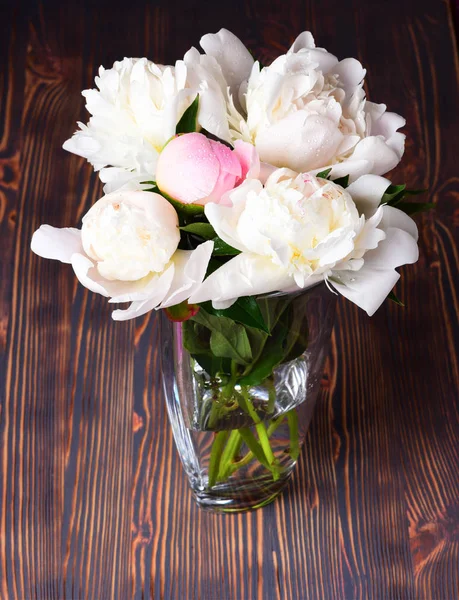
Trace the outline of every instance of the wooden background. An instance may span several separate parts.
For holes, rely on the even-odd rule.
[[[106,599],[225,600],[382,599],[454,600],[459,597],[459,521],[458,296],[459,158],[458,65],[451,7],[442,0],[321,0],[253,0],[209,3],[185,0],[21,3],[12,1],[1,3],[0,220],[0,596],[3,600]],[[407,117],[407,147],[403,163],[393,175],[395,181],[429,189],[437,211],[419,218],[421,255],[418,265],[405,268],[397,291],[408,307],[385,306],[371,319],[347,301],[341,301],[319,401],[295,479],[279,501],[255,513],[227,517],[200,512],[193,503],[172,440],[160,391],[158,359],[160,344],[154,314],[126,324],[111,322],[107,301],[78,286],[70,267],[33,257],[28,247],[33,231],[42,223],[73,227],[101,193],[101,186],[84,161],[61,150],[61,144],[74,131],[76,119],[87,120],[80,89],[90,87],[98,66],[126,56],[144,56],[170,64],[207,32],[230,27],[265,63],[284,50],[298,33],[310,27],[318,43],[342,57],[357,56],[368,69],[368,95]]]

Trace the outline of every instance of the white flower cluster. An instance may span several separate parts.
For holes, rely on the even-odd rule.
[[[106,71],[102,66],[95,81],[98,89],[84,90],[87,110],[92,115],[87,125],[80,123],[80,130],[64,144],[64,148],[88,159],[107,185],[105,191],[113,191],[129,182],[131,189],[140,187],[141,182],[155,177],[158,154],[173,135],[177,124],[185,111],[198,94],[200,99],[198,122],[208,132],[232,144],[238,139],[254,144],[262,161],[301,172],[316,171],[332,166],[331,177],[350,176],[351,181],[366,173],[383,175],[396,166],[403,156],[405,135],[397,131],[406,121],[399,115],[385,111],[387,106],[366,101],[363,86],[366,71],[355,58],[339,60],[324,49],[316,47],[310,32],[301,33],[286,54],[280,56],[269,66],[261,68],[238,38],[223,28],[219,33],[204,35],[201,42],[205,55],[192,48],[174,67],[157,65],[146,59],[124,59]]]
[[[64,144],[64,148],[86,158],[99,172],[107,195],[96,203],[83,218],[82,229],[57,229],[44,224],[34,235],[31,248],[41,256],[71,263],[80,282],[91,290],[111,298],[110,302],[131,302],[130,308],[113,312],[114,319],[126,319],[188,300],[191,304],[211,300],[216,308],[227,308],[241,296],[303,289],[323,280],[372,315],[400,277],[394,268],[418,260],[417,229],[412,219],[393,206],[381,205],[381,199],[391,182],[381,176],[397,165],[404,152],[403,118],[366,99],[363,87],[365,71],[353,57],[341,60],[315,44],[310,32],[301,33],[288,52],[262,68],[238,38],[223,28],[219,33],[205,35],[200,42],[205,54],[192,47],[174,67],[157,65],[144,58],[118,61],[108,71],[101,66],[95,89],[83,91],[91,118]],[[204,241],[191,250],[179,250],[181,235],[176,208],[180,203],[200,209],[199,230],[215,231],[216,239],[241,252],[205,278],[215,241]],[[176,138],[177,126],[197,104],[196,127]],[[345,187],[317,175],[326,169],[331,179],[346,178]],[[145,191],[147,181],[158,181],[159,192]],[[221,139],[227,146],[204,137],[200,130]]]

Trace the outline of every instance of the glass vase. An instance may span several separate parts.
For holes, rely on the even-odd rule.
[[[272,501],[286,485],[294,469],[310,423],[317,395],[334,319],[336,296],[322,283],[299,293],[289,294],[271,294],[256,299],[270,328],[270,334],[262,336],[263,344],[254,364],[239,366],[233,361],[220,371],[200,354],[191,354],[184,346],[191,347],[186,338],[195,335],[197,325],[187,321],[183,323],[173,322],[161,310],[161,363],[164,393],[175,442],[193,494],[199,506],[205,509],[224,512],[244,511],[261,507]],[[246,327],[251,342],[260,332]]]

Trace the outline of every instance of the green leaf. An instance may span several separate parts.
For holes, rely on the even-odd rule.
[[[391,184],[387,188],[382,196],[380,204],[388,204],[392,206],[396,205],[403,197],[405,194],[406,184],[395,185]]]
[[[214,243],[213,256],[227,256],[236,255],[240,254],[240,250],[235,249],[218,237],[213,238]]]
[[[252,358],[251,348],[245,328],[241,325],[228,318],[215,316],[209,314],[204,311],[198,311],[200,312],[191,319],[207,328],[211,330],[210,343],[210,349],[215,356],[225,358],[231,358],[234,362],[247,366]]]
[[[265,321],[270,332],[272,331],[281,317],[294,298],[290,295],[280,295],[267,298],[259,299],[258,301]]]
[[[152,187],[156,187],[156,182],[152,180],[148,180],[150,181],[144,181],[139,183],[142,185],[151,185]]]
[[[333,183],[339,185],[344,188],[347,188],[349,184],[349,175],[347,175],[333,180]]]
[[[435,203],[429,203],[407,202],[399,202],[397,205],[397,209],[401,210],[410,216],[433,209],[435,209],[436,205]]]
[[[225,263],[220,259],[211,257],[206,272],[206,278],[208,277]],[[204,303],[200,305],[202,306],[207,303]],[[209,304],[211,305],[210,301]]]
[[[161,193],[159,189],[154,181],[148,181],[146,182],[141,182],[141,184],[148,184],[152,186],[152,187],[146,190],[146,191],[160,194],[161,196]]]
[[[287,299],[274,327],[271,331],[271,336],[267,338],[263,348],[259,355],[258,359],[253,361],[250,371],[243,376],[239,381],[243,385],[257,385],[263,382],[267,378],[271,376],[274,370],[279,364],[293,360],[302,354],[307,347],[308,341],[308,331],[307,322],[302,311],[295,311],[290,299]],[[280,308],[278,305],[275,309],[278,313]]]
[[[210,354],[210,330],[191,319],[182,323],[183,343],[184,348],[192,355],[206,353]]]
[[[160,193],[164,198],[170,202],[177,212],[187,216],[195,216],[204,214],[204,206],[199,205],[195,204],[185,204],[178,201],[172,198],[163,192],[158,189],[158,193]]]
[[[249,374],[243,377],[239,381],[240,384],[249,386],[258,385],[271,375],[275,367],[281,362],[284,355],[283,340],[276,340],[276,342],[269,346],[266,344],[262,355]]]
[[[176,127],[176,134],[191,133],[197,131],[197,117],[199,105],[199,96],[198,94],[192,104],[188,107],[182,116]]]
[[[258,359],[253,362],[250,371],[243,377],[240,380],[241,385],[258,385],[271,375],[275,367],[282,362],[286,351],[285,342],[289,332],[289,325],[284,317],[285,312],[281,314],[275,326],[271,332],[271,336],[267,339],[262,351],[259,355]]]
[[[190,354],[195,361],[212,377],[216,377],[220,375],[231,375],[231,360],[226,358],[218,357],[214,356],[210,348],[210,343],[211,331],[206,327],[189,319],[182,324],[183,340],[183,346]]]
[[[179,229],[185,232],[200,236],[204,239],[209,240],[213,239],[216,236],[215,231],[212,226],[208,223],[203,223],[195,222],[197,223],[192,223],[182,227]]]
[[[262,330],[251,327],[246,326],[246,330],[249,340],[252,352],[252,365],[258,360],[261,355],[264,348],[266,342],[269,337],[269,334]]]
[[[404,197],[410,195],[416,195],[424,193],[428,190],[424,189],[415,189],[411,190],[406,188],[406,184],[395,185],[391,184],[386,190],[381,200],[381,204],[387,204],[391,206],[395,206],[408,214],[414,214],[423,210],[429,210],[432,206],[428,203],[418,205],[426,208],[420,209],[409,212],[403,208],[400,208],[400,204]],[[403,203],[404,207],[408,203]]]
[[[288,332],[285,344],[285,355],[282,362],[292,361],[302,355],[307,348],[309,339],[309,329],[306,315],[301,311],[294,312],[292,305],[286,315],[287,322],[286,325]]]
[[[209,349],[209,353],[203,354],[191,354],[192,357],[211,378],[226,376],[230,378],[231,372],[231,359],[214,356]]]
[[[422,194],[428,192],[428,189],[426,188],[422,189],[412,189],[414,190],[406,189],[405,191],[405,195],[417,195]]]
[[[233,329],[221,331],[213,330],[211,334],[210,344],[212,352],[217,356],[225,358],[230,358],[239,364],[248,365],[252,357],[250,343],[245,329],[241,326],[234,325]]]
[[[398,305],[402,307],[405,307],[404,303],[399,299],[393,291],[392,290],[386,298],[392,301]]]
[[[327,179],[332,169],[333,168],[328,168],[318,173],[316,176],[317,177],[325,179]]]
[[[217,316],[223,316],[253,328],[259,329],[269,334],[269,330],[266,324],[259,306],[255,298],[251,296],[239,298],[232,306],[226,309],[214,309],[211,302],[202,303],[201,306],[207,313]]]

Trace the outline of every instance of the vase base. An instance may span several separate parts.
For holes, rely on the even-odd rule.
[[[199,507],[210,512],[230,513],[245,512],[258,509],[274,501],[281,493],[285,487],[290,475],[288,472],[287,476],[282,477],[276,481],[253,481],[246,486],[236,487],[223,484],[215,486],[210,490],[193,490],[194,497]]]

